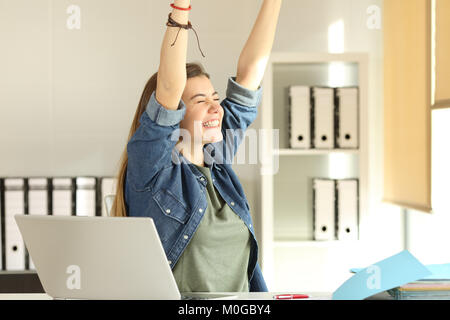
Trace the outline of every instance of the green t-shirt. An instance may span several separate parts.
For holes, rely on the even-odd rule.
[[[180,292],[249,292],[247,273],[251,240],[250,233],[242,220],[234,213],[215,188],[213,184],[209,167],[196,166],[207,179],[207,208],[197,230],[173,269],[173,273]]]

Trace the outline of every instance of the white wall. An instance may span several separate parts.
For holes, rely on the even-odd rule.
[[[37,176],[114,175],[145,82],[157,70],[160,48],[171,1],[135,0],[0,0],[0,151],[0,176]],[[368,17],[366,10],[371,5],[382,7],[382,0],[284,0],[273,51],[328,52],[328,26],[342,18],[345,29],[344,52],[368,52],[370,56],[369,102],[370,124],[370,178],[374,212],[363,226],[370,238],[379,240],[380,253],[374,252],[368,259],[368,264],[384,257],[386,252],[400,250],[402,245],[402,219],[398,209],[380,204],[381,197],[382,139],[382,29],[370,30],[366,24]],[[196,0],[193,4],[190,19],[199,36],[201,47],[207,58],[201,57],[193,30],[190,36],[187,62],[196,61],[203,63],[221,97],[224,97],[228,77],[235,75],[239,54],[248,36],[261,4],[261,0],[230,0],[226,1]],[[235,169],[245,188],[258,230],[259,194],[259,170],[257,165],[236,165]],[[81,8],[81,30],[70,30],[65,26],[69,15],[66,10],[73,3]],[[259,117],[253,126],[259,129]]]

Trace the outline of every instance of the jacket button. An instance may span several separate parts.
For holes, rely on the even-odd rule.
[[[171,210],[170,212],[170,209],[166,209],[165,212],[168,214],[170,214]]]
[[[199,179],[202,181],[206,180],[202,177]]]
[[[184,239],[188,239],[188,236],[186,235],[184,235]]]
[[[168,262],[170,266],[172,263],[173,262],[169,260]]]
[[[203,209],[200,208],[199,211],[200,213],[203,212]]]
[[[231,202],[231,205],[234,206],[236,204],[233,202]]]

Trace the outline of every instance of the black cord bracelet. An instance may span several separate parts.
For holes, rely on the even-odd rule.
[[[170,45],[173,46],[175,44],[178,37],[178,35],[181,30],[181,28],[188,30],[188,29],[192,29],[194,32],[196,36],[198,44],[198,47],[203,57],[205,57],[200,47],[199,39],[197,33],[193,27],[190,21],[188,21],[188,24],[184,25],[180,24],[171,18],[171,13],[169,13],[168,18],[168,22],[167,20],[166,26],[171,27],[179,27],[180,29],[179,28],[175,41]]]

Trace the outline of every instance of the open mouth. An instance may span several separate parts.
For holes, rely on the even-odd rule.
[[[216,128],[218,127],[220,122],[218,121],[220,120],[214,119],[216,120],[211,120],[203,123],[203,127],[206,128]]]

